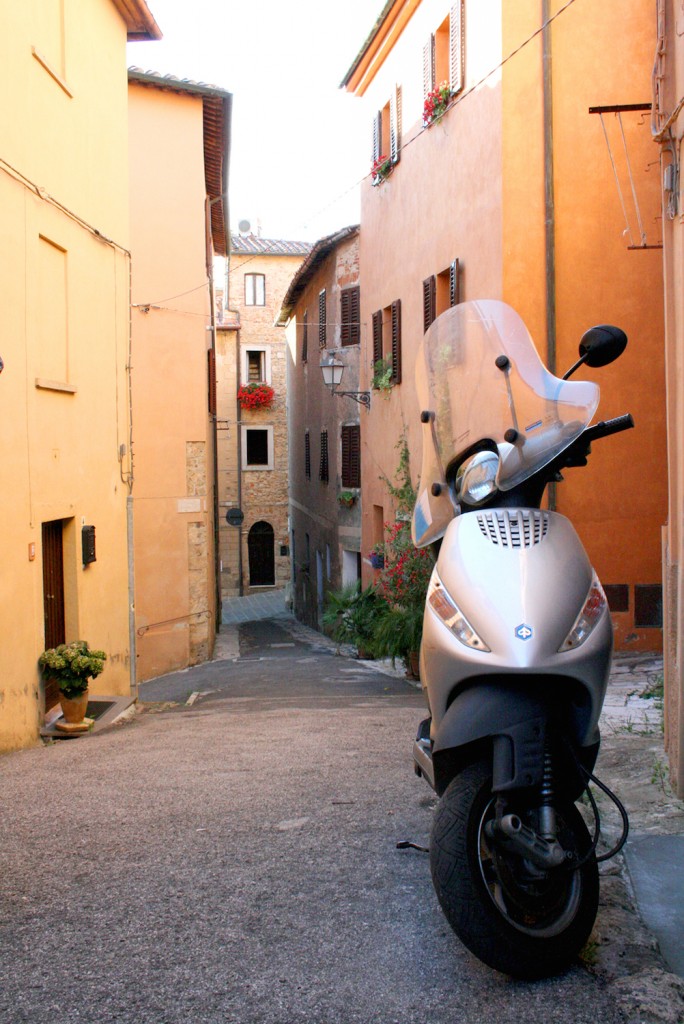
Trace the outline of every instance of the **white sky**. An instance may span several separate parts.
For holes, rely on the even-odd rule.
[[[359,220],[357,183],[369,171],[372,140],[360,100],[338,88],[384,5],[384,0],[303,0],[288,4],[278,0],[146,0],[165,38],[157,42],[128,44],[128,65],[216,85],[233,93],[233,107],[229,194],[231,228],[236,231],[239,220],[249,220],[255,233],[260,222],[262,237],[312,241]]]

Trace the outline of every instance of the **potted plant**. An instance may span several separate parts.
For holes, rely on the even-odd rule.
[[[356,495],[354,492],[347,490],[343,490],[338,495],[338,502],[342,507],[351,508],[356,501]]]
[[[374,160],[371,168],[372,184],[377,186],[388,177],[393,167],[391,157],[384,155],[380,155]]]
[[[39,659],[39,665],[44,675],[56,681],[60,692],[60,702],[65,723],[57,726],[68,732],[70,726],[75,732],[89,727],[89,723],[83,725],[88,701],[88,679],[97,677],[103,671],[106,654],[100,650],[91,650],[86,641],[76,641],[43,651]]]
[[[374,546],[374,547],[369,554],[369,560],[372,567],[377,570],[381,570],[384,568],[385,562],[384,544],[381,543]]]
[[[274,390],[269,384],[253,382],[241,386],[238,390],[238,399],[243,409],[250,409],[269,408],[273,403],[275,395]]]
[[[359,658],[370,658],[374,657],[374,638],[376,625],[385,608],[385,603],[372,585],[362,590],[357,581],[339,591],[328,593],[326,599],[327,604],[323,619],[323,624],[326,631],[338,644],[345,643],[352,644],[357,647]]]
[[[375,361],[373,365],[373,375],[371,384],[373,389],[381,391],[388,392],[392,389],[392,365],[390,361],[382,358]]]
[[[448,82],[444,81],[428,93],[424,101],[423,122],[424,127],[428,127],[432,124],[438,122],[446,111],[452,96],[452,91]]]

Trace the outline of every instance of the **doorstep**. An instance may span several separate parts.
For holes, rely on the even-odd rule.
[[[45,724],[40,731],[41,738],[48,739],[67,739],[91,735],[112,725],[135,702],[135,698],[131,696],[114,696],[98,695],[88,702],[86,717],[93,720],[93,726],[85,732],[75,733],[64,732],[57,728],[57,722],[62,720],[61,710],[58,706],[50,711],[46,716]]]

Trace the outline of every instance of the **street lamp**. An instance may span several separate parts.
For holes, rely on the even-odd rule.
[[[361,392],[357,391],[344,391],[338,390],[346,365],[330,353],[321,360],[320,365],[325,386],[329,388],[334,395],[342,397],[344,396],[353,398],[356,402],[363,405],[370,410],[370,391]]]

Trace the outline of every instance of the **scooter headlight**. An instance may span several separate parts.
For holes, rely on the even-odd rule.
[[[587,639],[594,629],[607,605],[607,599],[596,573],[594,572],[591,585],[585,603],[570,632],[561,646],[559,652],[567,651],[578,647]]]
[[[497,491],[496,478],[499,466],[499,455],[495,452],[487,450],[478,453],[468,459],[459,469],[456,476],[456,497],[470,506],[476,506],[482,503],[492,496]]]
[[[478,635],[445,589],[436,571],[433,574],[428,590],[427,599],[428,604],[440,619],[451,631],[461,643],[476,650],[489,651],[488,647]]]

